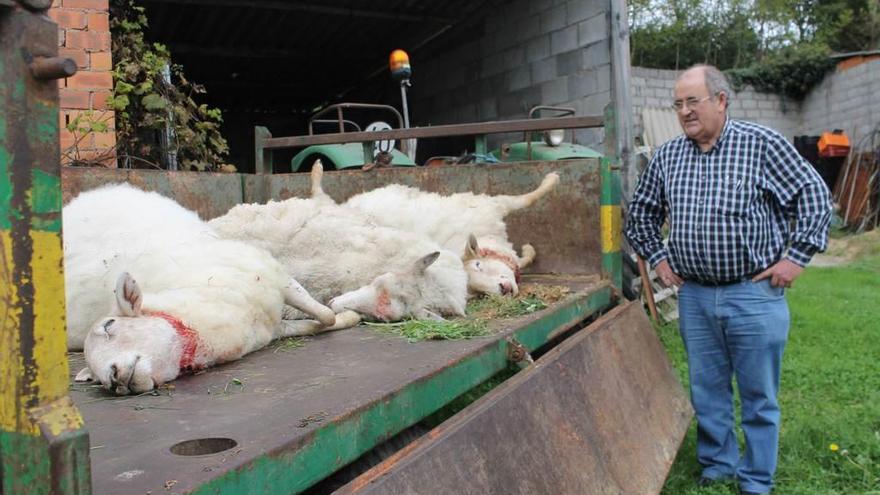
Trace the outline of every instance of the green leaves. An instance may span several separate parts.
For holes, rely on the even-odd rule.
[[[196,102],[192,96],[205,93],[203,88],[190,82],[184,77],[182,67],[172,62],[171,53],[164,44],[148,42],[143,34],[148,22],[144,8],[135,4],[135,0],[111,0],[111,28],[114,69],[114,90],[107,105],[116,112],[117,147],[121,156],[137,157],[137,162],[160,164],[164,161],[163,150],[154,143],[161,142],[158,138],[170,126],[171,132],[170,151],[176,152],[178,161],[186,170],[220,170],[225,164],[229,146],[219,130],[222,119],[221,111]],[[170,84],[165,80],[170,72]]]
[[[141,99],[141,103],[146,110],[162,110],[166,109],[166,102],[164,98],[158,94],[152,93],[145,96]]]

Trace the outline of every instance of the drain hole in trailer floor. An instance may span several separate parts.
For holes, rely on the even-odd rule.
[[[235,440],[228,438],[199,438],[180,442],[172,446],[169,450],[174,454],[184,456],[192,456],[216,454],[233,448],[238,445]]]

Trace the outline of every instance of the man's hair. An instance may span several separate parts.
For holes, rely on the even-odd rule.
[[[726,76],[717,67],[706,64],[697,64],[692,66],[686,70],[697,69],[697,68],[702,69],[704,74],[707,88],[710,95],[714,97],[723,92],[727,96],[728,106],[731,99],[732,93],[730,84]]]

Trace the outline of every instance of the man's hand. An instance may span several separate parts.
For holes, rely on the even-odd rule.
[[[757,282],[767,278],[771,278],[771,285],[778,288],[788,288],[792,287],[794,280],[799,276],[803,269],[802,267],[787,259],[783,259],[772,265],[751,280]]]
[[[683,285],[684,281],[679,276],[673,272],[666,259],[664,259],[658,263],[654,269],[656,273],[659,277],[663,284],[669,287],[674,285],[679,287]]]

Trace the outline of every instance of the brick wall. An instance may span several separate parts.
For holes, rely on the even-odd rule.
[[[513,0],[482,20],[471,32],[478,33],[431,60],[413,61],[414,72],[411,109],[415,125],[458,123],[525,118],[529,109],[536,105],[574,106],[578,115],[600,115],[611,100],[612,82],[611,57],[609,41],[609,15],[610,3],[606,0]],[[579,130],[577,139],[584,144],[596,144],[603,139],[602,130]],[[522,135],[504,136],[489,136],[490,147],[502,140],[522,140]]]
[[[826,77],[805,99],[801,132],[808,135],[818,135],[827,130],[842,129],[853,139],[857,141],[868,134],[880,124],[880,57],[876,56],[869,58],[841,62],[835,71]]]
[[[77,158],[87,160],[99,160],[105,166],[115,167],[115,148],[114,113],[108,110],[106,102],[112,89],[111,39],[109,29],[109,11],[108,0],[54,0],[48,15],[59,25],[59,56],[71,58],[77,63],[78,71],[74,76],[59,81],[60,105],[60,132],[62,163],[66,164]],[[91,134],[84,136],[80,133],[67,131],[67,125],[79,116],[106,123],[110,126],[107,132]]]
[[[733,117],[756,122],[774,128],[790,139],[797,135],[819,135],[824,131],[842,129],[852,138],[858,140],[880,124],[880,56],[849,59],[844,61],[833,71],[799,103],[779,95],[758,92],[748,86],[733,95],[730,112]],[[636,118],[636,136],[642,132],[641,113],[643,107],[663,107],[668,105],[672,98],[672,90],[677,71],[633,67],[632,74],[633,111]]]

